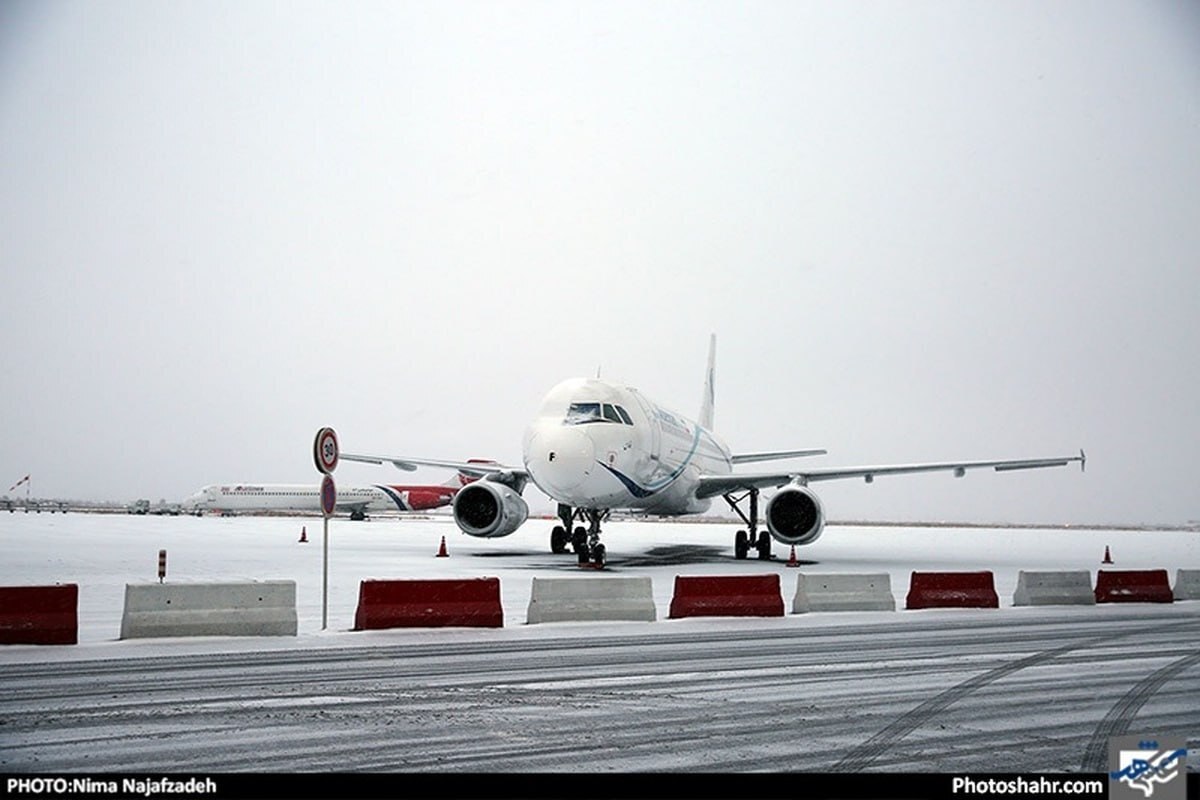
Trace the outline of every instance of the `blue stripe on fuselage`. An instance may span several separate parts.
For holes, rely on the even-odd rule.
[[[697,451],[702,433],[708,432],[696,424],[694,437],[690,450],[676,470],[661,480],[643,487],[628,476],[601,461],[596,461],[619,480],[633,496],[642,499],[650,497],[666,488],[679,477],[690,463]],[[710,440],[719,451],[721,447],[709,435]]]
[[[407,507],[398,493],[389,487],[384,485],[375,485],[375,488],[377,488],[384,492],[395,504],[400,511],[410,511],[411,509]]]

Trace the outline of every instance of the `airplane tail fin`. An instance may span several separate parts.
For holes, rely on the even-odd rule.
[[[699,424],[704,428],[711,431],[713,427],[715,392],[715,334],[711,334],[703,392],[698,420]]]
[[[477,472],[470,470],[460,470],[443,485],[445,486],[461,488],[477,480],[485,474],[484,472]],[[467,463],[477,463],[483,465],[496,465],[499,463],[491,459],[469,458]]]

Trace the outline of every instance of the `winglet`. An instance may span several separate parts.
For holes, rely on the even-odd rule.
[[[710,343],[703,392],[698,420],[699,424],[704,428],[711,431],[713,427],[715,396],[715,333],[710,335]]]
[[[1081,472],[1086,472],[1086,456],[1084,451],[1081,447],[1080,456]]]

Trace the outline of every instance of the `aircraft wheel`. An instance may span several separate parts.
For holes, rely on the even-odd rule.
[[[606,564],[606,547],[602,544],[597,544],[592,550],[592,556],[591,560],[593,565],[598,568],[603,568]]]
[[[750,547],[748,535],[746,531],[742,530],[737,530],[735,537],[735,558],[739,560],[743,560],[747,558]]]
[[[759,533],[756,549],[758,552],[758,558],[761,560],[769,560],[771,557],[771,539],[770,535],[766,530]]]
[[[568,536],[565,529],[561,526],[556,526],[552,529],[551,536],[551,549],[553,553],[558,554],[566,553],[568,549]]]
[[[579,564],[583,565],[589,563],[590,553],[587,541],[587,535],[582,527],[577,527],[574,531],[571,540],[572,547],[577,556]]]

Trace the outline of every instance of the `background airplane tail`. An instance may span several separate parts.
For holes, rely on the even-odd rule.
[[[715,334],[711,334],[703,393],[697,422],[706,429],[711,431],[713,427],[715,392]]]
[[[451,487],[460,487],[465,486],[477,480],[485,474],[484,472],[475,472],[467,470],[460,470],[443,485]],[[498,465],[496,461],[489,459],[470,458],[466,463],[477,463],[483,465]]]

